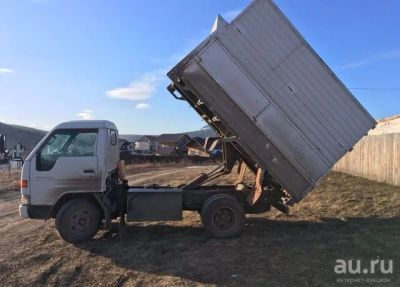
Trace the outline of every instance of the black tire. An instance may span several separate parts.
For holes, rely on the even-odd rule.
[[[202,216],[203,212],[208,205],[211,201],[216,200],[214,199],[218,197],[229,196],[226,194],[216,194],[210,197],[204,202],[202,207],[201,210],[196,211],[198,212],[201,219],[202,219]],[[209,200],[212,199],[214,200]]]
[[[201,217],[204,212],[204,211],[209,204],[215,200],[220,197],[227,197],[225,196],[232,197],[226,194],[216,194],[214,195],[209,197],[203,204],[202,208],[200,212],[200,215]]]
[[[242,232],[246,219],[244,210],[240,202],[235,198],[229,195],[222,194],[218,194],[207,199],[203,206],[201,216],[203,224],[206,230],[212,237],[222,238],[238,236]]]
[[[71,243],[78,243],[91,239],[97,232],[101,223],[101,212],[95,203],[86,199],[72,199],[62,206],[57,213],[55,223],[55,227],[59,236],[65,241]]]

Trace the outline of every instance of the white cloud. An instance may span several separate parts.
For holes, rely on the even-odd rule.
[[[358,61],[352,62],[346,64],[341,66],[342,69],[351,69],[361,67],[370,64],[370,63],[379,61],[388,60],[400,59],[400,49],[396,49],[398,50],[393,50],[380,53],[372,56],[368,58],[362,59]]]
[[[95,118],[94,115],[94,111],[93,111],[89,109],[84,109],[86,110],[83,110],[77,114],[77,116],[84,120],[93,120]]]
[[[235,10],[231,10],[226,12],[220,15],[227,21],[230,22],[243,10],[241,9],[233,9]]]
[[[341,66],[342,69],[348,69],[357,68],[368,64],[373,60],[369,59],[366,59],[362,60],[354,62],[348,63],[346,64]]]
[[[152,72],[146,73],[140,76],[129,84],[128,86],[124,87],[120,87],[107,91],[106,94],[109,98],[121,99],[138,101],[145,100],[151,98],[154,94],[160,81],[165,77],[165,70],[158,70]]]
[[[377,56],[381,59],[396,59],[400,58],[400,49],[398,49],[396,50],[389,51],[382,53],[381,53]]]
[[[0,68],[0,74],[9,74],[15,72],[11,69],[7,68]]]
[[[138,103],[135,108],[138,109],[148,109],[152,106],[150,104],[146,103]]]

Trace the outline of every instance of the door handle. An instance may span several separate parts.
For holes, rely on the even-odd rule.
[[[86,169],[82,171],[84,172],[82,173],[87,174],[93,174],[96,172],[92,169]]]

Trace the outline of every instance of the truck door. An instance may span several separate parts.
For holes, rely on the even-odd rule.
[[[32,161],[30,167],[31,201],[31,205],[53,205],[62,194],[67,193],[97,192],[101,190],[101,177],[98,173],[97,145],[98,141],[98,129],[61,129],[53,132],[43,144]]]

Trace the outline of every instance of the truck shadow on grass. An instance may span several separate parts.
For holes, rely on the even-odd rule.
[[[367,218],[347,218],[343,220],[336,218],[321,218],[317,221],[270,220],[263,218],[249,218],[242,236],[229,239],[214,239],[206,236],[202,227],[198,224],[194,226],[184,226],[165,224],[158,224],[143,226],[134,224],[121,227],[118,235],[113,237],[108,233],[76,247],[89,251],[93,255],[111,259],[117,266],[125,268],[126,272],[122,281],[134,280],[138,271],[147,273],[151,276],[174,276],[200,283],[225,285],[312,286],[335,286],[338,278],[374,278],[366,274],[341,276],[334,273],[334,269],[337,259],[359,259],[368,264],[373,258],[394,259],[395,271],[400,247],[400,217],[384,218],[369,217]],[[384,275],[394,286],[400,282],[399,273]]]

